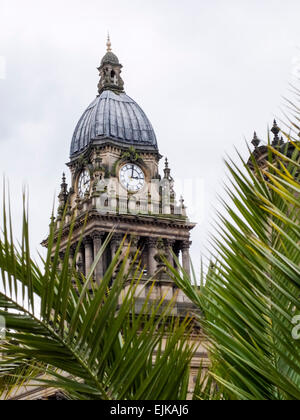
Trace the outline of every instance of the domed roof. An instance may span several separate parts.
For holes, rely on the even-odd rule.
[[[136,102],[124,93],[116,93],[111,90],[104,90],[91,104],[83,114],[76,127],[72,140],[70,153],[71,157],[84,151],[93,141],[98,142],[99,140],[109,138],[128,145],[154,148],[156,150],[158,149],[156,137],[152,125],[143,111]]]
[[[107,63],[118,65],[120,64],[119,61],[118,57],[112,52],[110,51],[108,51],[104,56],[101,61],[101,65],[103,65]]]

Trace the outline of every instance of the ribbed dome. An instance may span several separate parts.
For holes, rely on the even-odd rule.
[[[71,157],[85,150],[93,140],[101,140],[101,138],[109,138],[128,145],[150,147],[157,150],[157,142],[155,134],[151,124],[147,117],[139,105],[124,93],[116,93],[110,90],[105,90],[91,104],[84,113],[76,127],[72,140],[70,153]]]
[[[119,65],[119,60],[117,56],[113,53],[110,51],[104,55],[104,56],[101,61],[101,65],[108,63],[115,64]]]

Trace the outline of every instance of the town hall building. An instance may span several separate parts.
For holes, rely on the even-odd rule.
[[[83,113],[76,127],[72,138],[68,165],[71,181],[68,187],[64,173],[59,196],[59,208],[54,222],[56,229],[62,228],[62,237],[60,257],[64,258],[71,226],[73,230],[72,236],[71,259],[77,254],[76,269],[87,277],[91,270],[94,261],[106,239],[111,238],[99,260],[92,276],[94,284],[100,284],[102,278],[119,248],[123,244],[124,250],[130,244],[132,252],[140,251],[143,272],[138,292],[137,302],[142,306],[147,294],[146,288],[143,295],[143,286],[151,280],[156,280],[149,300],[156,301],[164,297],[166,301],[175,300],[173,315],[182,317],[197,310],[182,291],[178,289],[162,267],[162,257],[166,258],[174,268],[179,261],[187,276],[191,275],[190,249],[191,243],[191,232],[196,225],[189,220],[183,198],[177,196],[168,160],[164,159],[164,171],[160,174],[159,165],[162,158],[154,130],[147,116],[138,104],[125,93],[123,81],[121,75],[122,66],[117,56],[112,52],[110,39],[108,37],[107,50],[98,68],[100,77],[97,96]],[[195,324],[195,331],[190,340],[197,341],[198,348],[191,365],[190,389],[192,391],[200,365],[204,370],[209,364],[206,350],[200,328]],[[25,387],[12,399],[60,399],[65,397],[56,390],[31,387]],[[45,240],[42,244],[47,247],[49,241]],[[79,252],[75,253],[80,243]]]

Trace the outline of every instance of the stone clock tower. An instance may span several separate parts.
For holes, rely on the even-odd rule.
[[[68,190],[64,174],[59,197],[57,224],[61,223],[64,207],[69,202],[66,224],[64,231],[65,238],[61,251],[63,256],[68,233],[68,224],[75,217],[73,244],[74,251],[80,238],[84,222],[87,216],[87,221],[82,244],[77,261],[77,269],[88,276],[94,258],[108,234],[114,229],[113,238],[97,266],[94,277],[96,282],[100,282],[104,273],[125,235],[131,243],[133,248],[141,250],[144,278],[147,279],[156,273],[159,256],[163,253],[173,265],[172,250],[178,257],[187,273],[190,273],[190,231],[196,226],[188,221],[183,198],[177,200],[170,168],[166,158],[162,177],[159,172],[159,162],[162,157],[159,152],[156,135],[148,118],[138,104],[125,93],[121,72],[122,66],[117,57],[111,50],[111,44],[108,37],[107,51],[102,60],[99,68],[100,80],[98,86],[98,95],[84,112],[77,125],[72,139],[68,166],[71,174],[71,185]],[[157,285],[156,295],[166,294],[171,299],[175,286],[165,279]],[[179,299],[184,307],[185,300],[183,296]]]
[[[88,276],[94,259],[107,236],[113,231],[114,233],[94,272],[93,282],[100,283],[104,273],[125,236],[130,243],[133,251],[140,249],[144,272],[137,291],[136,301],[136,314],[143,305],[147,292],[143,286],[151,277],[156,280],[149,300],[156,300],[164,297],[166,301],[177,298],[171,313],[180,317],[196,309],[183,293],[179,291],[163,270],[156,270],[162,266],[161,255],[167,256],[171,264],[175,264],[171,250],[177,255],[186,272],[190,274],[190,233],[195,225],[188,220],[183,199],[176,200],[173,180],[167,159],[161,176],[159,172],[159,163],[161,159],[155,134],[151,124],[140,106],[124,92],[124,83],[121,77],[122,66],[117,57],[111,50],[111,44],[108,38],[107,51],[99,67],[100,78],[97,97],[84,112],[75,129],[70,148],[70,159],[67,164],[71,175],[71,186],[67,185],[64,173],[59,198],[58,213],[55,222],[58,229],[63,221],[63,214],[67,204],[67,212],[63,227],[61,249],[62,259],[67,245],[71,220],[74,224],[73,228],[71,254],[72,260],[86,224],[80,250],[77,255],[77,270]],[[193,390],[199,367],[207,368],[209,364],[205,341],[197,324],[190,339],[197,343],[197,351],[192,360],[189,390]],[[32,386],[30,390],[22,388],[13,399],[60,399],[64,397],[56,390]],[[47,239],[42,244],[47,247]]]

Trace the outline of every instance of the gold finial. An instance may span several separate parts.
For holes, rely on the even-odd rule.
[[[111,46],[110,36],[108,32],[107,45],[106,43],[107,47],[107,52],[111,52],[112,51]]]

